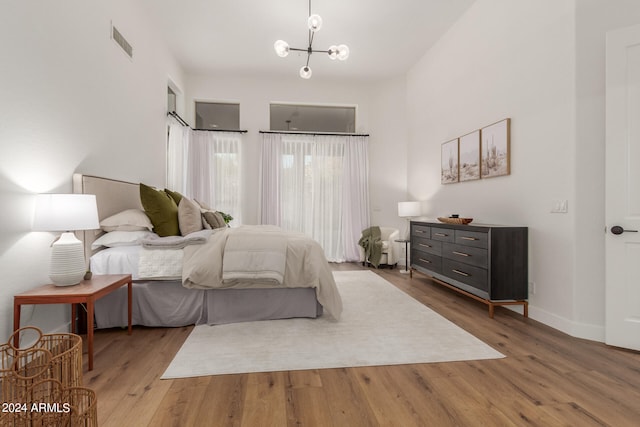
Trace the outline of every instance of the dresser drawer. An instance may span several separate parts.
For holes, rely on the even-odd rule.
[[[488,268],[488,250],[486,249],[449,243],[442,243],[442,256],[454,260],[461,262],[465,264],[472,265],[484,268]]]
[[[412,224],[411,232],[413,236],[424,238],[430,238],[431,236],[431,227],[427,226],[419,225],[414,224],[413,226]]]
[[[441,273],[442,269],[442,258],[439,256],[421,251],[417,250],[411,250],[411,264],[417,266],[422,267],[436,273]]]
[[[483,291],[488,292],[488,273],[486,269],[473,266],[449,259],[443,257],[442,262],[442,274],[461,282]]]
[[[454,237],[455,230],[451,229],[432,227],[431,230],[431,239],[446,242],[454,242],[455,236]]]
[[[442,242],[430,239],[414,237],[414,246],[412,249],[433,254],[438,256],[442,254]]]
[[[455,243],[463,245],[488,249],[488,233],[470,231],[464,230],[455,230]]]

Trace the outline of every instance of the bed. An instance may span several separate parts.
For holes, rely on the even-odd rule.
[[[286,267],[282,273],[281,282],[270,276],[266,278],[243,274],[237,275],[237,270],[227,271],[226,267],[233,259],[242,264],[245,258],[242,244],[249,242],[260,242],[260,236],[266,239],[281,235],[275,229],[256,226],[234,229],[218,229],[204,234],[206,243],[185,246],[178,251],[183,259],[180,275],[171,274],[149,277],[144,262],[149,253],[161,253],[162,248],[156,249],[154,240],[139,239],[146,244],[122,244],[96,247],[96,242],[102,242],[116,232],[100,230],[87,230],[81,235],[93,274],[132,274],[134,280],[132,324],[154,327],[175,327],[196,324],[218,324],[299,317],[314,318],[324,315],[339,319],[342,308],[341,301],[329,266],[324,255],[319,263],[317,252],[291,255],[292,245],[302,243],[311,247],[317,244],[310,239],[284,233],[286,241]],[[144,211],[140,198],[140,184],[76,173],[73,177],[73,193],[95,194],[100,221],[127,210]],[[127,326],[127,294],[124,288],[97,300],[95,310],[95,321],[97,329]]]

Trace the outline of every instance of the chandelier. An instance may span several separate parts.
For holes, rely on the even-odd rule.
[[[309,14],[307,22],[309,32],[308,39],[308,46],[306,49],[290,47],[288,43],[282,40],[277,40],[274,44],[274,48],[278,56],[285,57],[292,51],[307,52],[307,57],[306,64],[300,68],[299,74],[303,79],[308,79],[312,76],[312,71],[309,65],[310,58],[312,53],[327,53],[332,60],[337,59],[343,61],[347,59],[349,55],[349,49],[347,45],[343,44],[337,46],[333,45],[326,50],[316,50],[312,48],[312,45],[315,33],[321,29],[322,25],[322,18],[316,14],[311,14],[311,0],[309,0]]]

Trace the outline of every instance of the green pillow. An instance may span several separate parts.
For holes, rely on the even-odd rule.
[[[164,190],[175,202],[177,206],[179,206],[181,199],[182,201],[183,195],[182,194],[176,191],[172,191],[165,188]]]
[[[142,205],[147,215],[153,224],[155,233],[162,237],[176,235],[180,235],[178,216],[178,207],[174,200],[169,195],[163,191],[159,191],[147,185],[140,183],[140,196]]]

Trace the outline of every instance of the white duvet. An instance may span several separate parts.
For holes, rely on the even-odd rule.
[[[282,266],[281,286],[293,288],[307,287],[315,289],[318,301],[332,317],[339,320],[342,310],[342,303],[332,273],[322,249],[316,241],[300,233],[285,232],[273,226],[244,226],[236,228],[229,228],[214,232],[205,244],[187,246],[184,250],[182,277],[183,286],[197,289],[220,288],[272,288]],[[232,242],[231,259],[226,259],[226,248],[228,241]],[[286,254],[283,267],[277,253],[281,250]],[[261,277],[256,273],[260,268],[269,273]],[[244,263],[238,260],[244,255],[249,260]],[[226,262],[231,260],[232,266],[222,267]],[[251,277],[232,277],[236,274]],[[269,240],[275,244],[269,248]],[[234,274],[229,275],[230,269]]]

